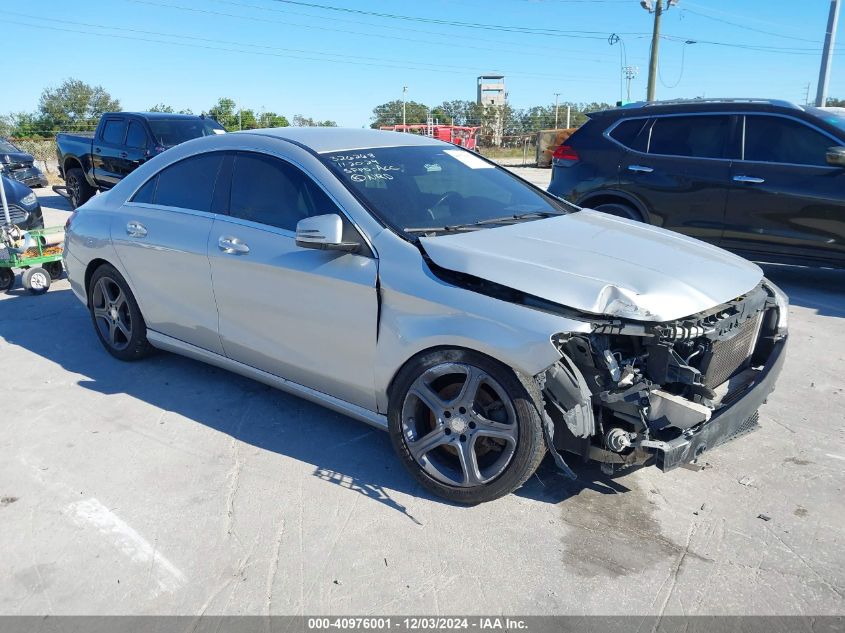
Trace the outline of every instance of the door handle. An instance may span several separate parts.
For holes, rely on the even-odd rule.
[[[120,152],[120,157],[125,158],[128,156],[127,152],[123,151],[125,152]]]
[[[246,254],[250,250],[248,246],[236,238],[229,236],[221,236],[218,240],[218,247],[224,252],[230,254]]]
[[[757,184],[765,183],[765,179],[757,177],[750,176],[744,175],[733,175],[733,181],[742,183]]]
[[[100,153],[102,151],[100,147],[95,147],[94,151],[97,153]]]
[[[627,168],[629,171],[641,173],[652,173],[654,170],[650,167],[639,165],[629,165]]]
[[[135,237],[142,238],[147,236],[147,229],[140,223],[136,221],[131,221],[127,224],[126,229],[127,234],[131,237]]]

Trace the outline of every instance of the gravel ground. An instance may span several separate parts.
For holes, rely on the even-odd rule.
[[[385,434],[264,385],[164,352],[142,363],[124,364],[111,359],[98,344],[86,312],[62,279],[44,296],[32,297],[18,289],[0,298],[0,355],[7,369],[0,390],[5,407],[0,445],[0,545],[5,573],[0,574],[0,614],[457,614],[842,614],[845,585],[845,414],[842,369],[845,358],[845,273],[770,266],[765,271],[792,296],[790,350],[778,388],[761,411],[761,429],[709,453],[704,471],[639,469],[609,480],[593,467],[577,466],[578,482],[566,482],[547,461],[518,493],[475,508],[456,507],[429,496],[408,477],[395,458]],[[60,198],[41,190],[49,223],[61,223],[68,213]],[[547,181],[548,169],[523,173]]]

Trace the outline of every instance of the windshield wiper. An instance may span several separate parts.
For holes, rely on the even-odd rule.
[[[495,218],[480,220],[475,222],[451,225],[446,225],[439,227],[406,227],[404,232],[413,233],[440,232],[454,232],[475,230],[479,227],[494,224],[508,224],[533,217],[543,218],[560,216],[566,214],[562,212],[535,211]]]

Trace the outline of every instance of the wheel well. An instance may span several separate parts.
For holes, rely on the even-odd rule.
[[[103,259],[93,259],[88,265],[85,272],[84,283],[84,287],[86,295],[86,302],[87,300],[90,281],[95,271],[101,266],[109,263]]]
[[[623,205],[632,209],[645,221],[647,221],[647,215],[638,205],[626,198],[612,194],[600,194],[595,196],[589,197],[579,202],[579,206],[586,206],[594,208],[603,204],[618,204]]]
[[[497,363],[510,370],[519,377],[521,373],[499,359],[489,355],[476,349],[455,345],[440,345],[421,350],[404,361],[397,369],[391,378],[386,391],[389,401],[392,397],[396,379],[405,368],[416,359],[429,354],[440,351],[455,350],[462,350],[483,356],[493,362]]]
[[[73,158],[69,158],[64,161],[63,170],[66,177],[68,170],[76,168],[82,169],[82,166],[78,159]]]

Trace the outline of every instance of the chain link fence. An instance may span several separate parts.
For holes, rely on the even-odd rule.
[[[36,165],[46,173],[51,182],[58,177],[58,170],[55,138],[10,138],[8,140],[22,151],[31,154],[35,159]]]

